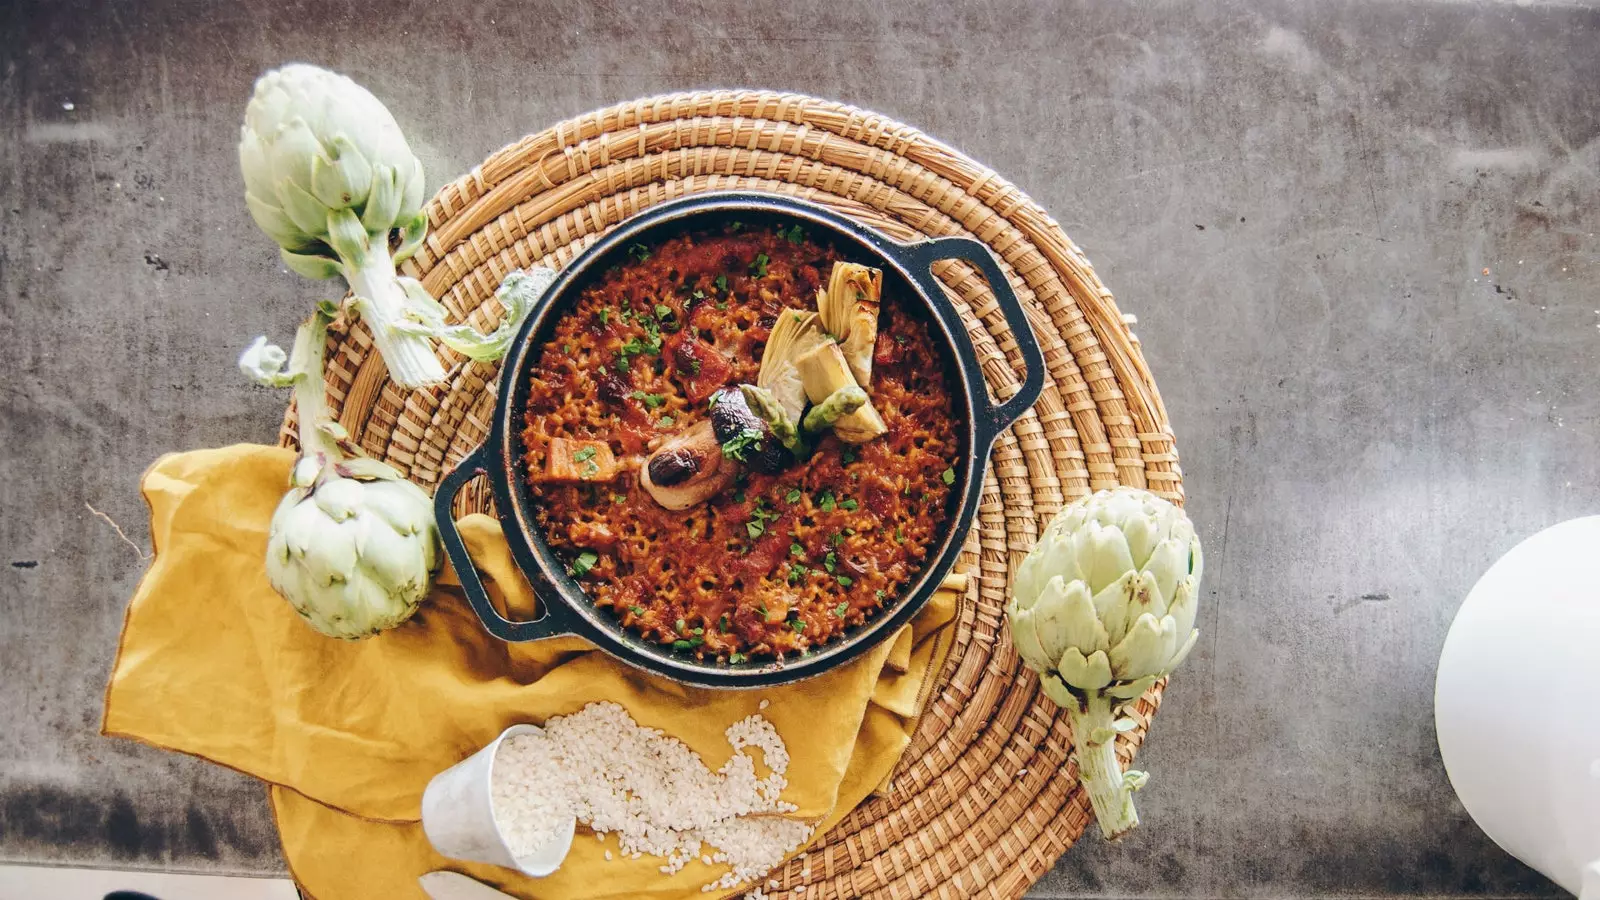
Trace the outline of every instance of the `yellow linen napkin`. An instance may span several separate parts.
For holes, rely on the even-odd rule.
[[[438,867],[465,871],[518,896],[560,900],[609,897],[706,898],[699,889],[726,869],[694,863],[672,876],[662,875],[657,859],[622,860],[613,836],[603,843],[582,828],[564,868],[548,879],[529,880],[509,870],[447,861],[429,847],[419,825],[421,794],[430,777],[484,746],[508,725],[573,713],[592,701],[617,701],[639,722],[684,740],[714,770],[732,754],[723,730],[758,710],[775,725],[792,756],[784,798],[825,829],[886,781],[904,748],[951,642],[956,595],[939,592],[913,623],[911,636],[886,641],[846,666],[799,684],[757,691],[712,691],[692,688],[634,670],[574,637],[507,645],[483,631],[449,570],[409,623],[365,641],[343,642],[314,633],[268,585],[262,564],[270,515],[284,491],[293,453],[278,448],[241,445],[162,457],[146,474],[142,488],[151,509],[155,558],[129,605],[105,704],[102,731],[212,760],[268,781],[287,861],[304,890],[316,899],[423,896],[415,878]],[[474,514],[459,527],[498,604],[515,618],[535,615],[537,602],[513,563],[497,521]]]

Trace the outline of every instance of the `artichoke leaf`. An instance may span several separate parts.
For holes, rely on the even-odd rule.
[[[792,421],[800,421],[805,408],[807,397],[800,373],[795,363],[796,357],[824,341],[815,313],[790,310],[780,314],[764,348],[756,384],[770,393]]]
[[[1199,634],[1198,629],[1192,629],[1181,646],[1172,656],[1166,664],[1166,669],[1169,673],[1185,660],[1196,644]]]
[[[1147,613],[1137,619],[1124,639],[1111,649],[1109,656],[1113,675],[1119,680],[1130,681],[1152,675],[1159,675],[1167,671],[1169,662],[1177,648],[1175,625],[1169,617],[1162,621]]]
[[[1094,596],[1094,603],[1101,622],[1107,633],[1109,642],[1114,645],[1121,641],[1137,618],[1133,606],[1139,572],[1129,570],[1119,579]]]
[[[329,147],[312,157],[310,186],[311,194],[331,209],[349,208],[360,203],[370,192],[373,175],[371,165],[346,136],[341,134],[334,137]]]
[[[1029,667],[1041,672],[1049,671],[1055,668],[1057,659],[1046,652],[1037,635],[1035,624],[1036,618],[1033,611],[1013,608],[1009,610],[1012,640],[1019,656]]]
[[[1163,599],[1169,604],[1173,601],[1176,589],[1179,583],[1189,577],[1188,568],[1191,552],[1189,541],[1170,537],[1157,544],[1143,568],[1153,575]]]
[[[315,247],[320,242],[307,236],[288,216],[280,207],[247,191],[245,198],[247,207],[257,226],[283,248],[299,251]]]
[[[1108,657],[1105,651],[1095,651],[1087,657],[1074,647],[1066,651],[1059,661],[1057,669],[1063,681],[1080,691],[1098,691],[1110,684],[1113,678]]]
[[[1142,569],[1147,567],[1148,563],[1160,540],[1156,523],[1146,516],[1135,516],[1122,523],[1121,532],[1128,548],[1132,565]]]
[[[280,257],[287,268],[305,277],[320,280],[327,280],[344,274],[344,269],[338,260],[323,255],[294,253],[287,249],[280,249]]]
[[[1097,593],[1129,571],[1136,569],[1127,541],[1120,529],[1108,526],[1091,526],[1083,532],[1085,540],[1080,547],[1079,562],[1092,591]]]
[[[1167,608],[1166,615],[1174,619],[1177,634],[1185,634],[1193,628],[1197,610],[1197,579],[1187,578],[1177,586]]]
[[[1074,707],[1078,705],[1078,700],[1059,676],[1047,673],[1040,675],[1040,682],[1043,693],[1059,706],[1066,707]]]
[[[882,271],[855,263],[834,262],[827,290],[818,292],[818,307],[823,328],[840,342],[843,355],[857,384],[864,388],[870,385],[872,359],[877,337],[882,280]]]
[[[1104,689],[1104,693],[1111,697],[1122,700],[1133,700],[1143,695],[1149,688],[1153,686],[1160,676],[1152,675],[1129,682],[1121,682],[1111,685]]]
[[[329,208],[308,192],[289,179],[282,179],[277,185],[275,193],[281,207],[292,222],[305,233],[325,239]]]
[[[386,235],[393,225],[403,199],[396,171],[392,166],[378,164],[373,166],[371,188],[362,208],[361,218],[363,226],[369,233]]]
[[[1032,611],[1040,641],[1048,658],[1059,659],[1069,647],[1085,653],[1108,649],[1109,641],[1105,628],[1101,625],[1092,599],[1083,581],[1067,582],[1057,575],[1047,584],[1044,592]]]

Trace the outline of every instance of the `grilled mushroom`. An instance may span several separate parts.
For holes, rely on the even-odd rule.
[[[682,510],[703,502],[731,485],[739,469],[735,462],[725,459],[711,422],[702,421],[668,440],[648,458],[640,473],[641,483],[656,502],[667,509]]]
[[[742,390],[736,387],[721,389],[713,395],[710,420],[722,453],[729,458],[745,463],[759,473],[772,474],[779,472],[792,461],[793,455],[775,433],[769,422],[750,407]]]

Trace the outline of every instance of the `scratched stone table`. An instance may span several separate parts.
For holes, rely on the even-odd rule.
[[[251,78],[286,59],[314,61],[352,73],[391,104],[436,186],[521,134],[617,100],[682,88],[762,85],[840,99],[919,126],[1000,170],[1054,213],[1132,314],[1179,436],[1189,502],[1209,551],[1202,644],[1174,681],[1139,761],[1154,777],[1139,799],[1146,825],[1118,848],[1088,836],[1036,887],[1037,896],[1558,896],[1557,889],[1495,848],[1467,819],[1443,774],[1432,732],[1432,669],[1454,609],[1479,572],[1526,533],[1600,508],[1600,91],[1600,7],[1570,2],[1178,2],[974,3],[777,0],[664,8],[611,1],[528,4],[324,3],[13,3],[0,12],[0,538],[0,861],[272,874],[282,867],[261,787],[232,772],[95,734],[120,616],[149,544],[136,478],[160,452],[274,437],[283,396],[249,388],[232,370],[238,349],[260,332],[286,338],[311,302],[333,290],[286,274],[244,212],[233,147]]]

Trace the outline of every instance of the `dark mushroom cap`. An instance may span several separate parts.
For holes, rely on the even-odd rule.
[[[671,486],[682,483],[701,470],[705,461],[696,449],[687,447],[679,447],[658,453],[649,459],[648,466],[650,478],[656,485]]]
[[[724,446],[750,430],[758,431],[760,438],[743,446],[739,458],[753,470],[763,474],[774,474],[783,470],[792,462],[793,456],[776,437],[767,421],[752,410],[738,387],[721,388],[713,396],[710,418],[717,441]]]

